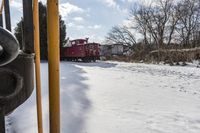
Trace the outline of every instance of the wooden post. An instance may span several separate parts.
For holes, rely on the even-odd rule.
[[[36,81],[36,95],[37,107],[37,111],[38,127],[38,133],[43,133],[43,129],[42,116],[42,104],[41,87],[41,83],[40,66],[40,42],[39,25],[39,15],[38,0],[34,0],[33,7],[33,12],[34,28],[34,39],[35,55],[35,71],[36,75],[35,73]]]
[[[23,25],[23,41],[21,42],[24,42],[23,47],[23,51],[26,53],[32,53],[34,52],[34,48],[33,41],[34,43],[33,34],[33,15],[32,0],[23,0],[23,16],[24,20]]]
[[[2,15],[4,4],[4,0],[2,0],[2,2],[0,6],[0,26],[3,27],[3,13]]]
[[[5,15],[6,29],[10,31],[11,31],[11,24],[10,13],[10,9],[9,0],[4,0],[4,7]]]
[[[48,44],[48,53],[49,73],[49,99],[50,123],[50,133],[60,133],[60,89],[60,84],[59,75],[60,69],[59,71],[60,56],[59,51],[60,53],[59,42],[59,14],[58,7],[59,5],[58,0],[47,0],[47,24]]]

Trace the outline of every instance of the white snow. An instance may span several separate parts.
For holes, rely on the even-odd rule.
[[[114,62],[81,63],[69,62],[61,62],[61,87],[60,91],[61,97],[61,132],[64,133],[200,133],[200,68],[192,67],[170,66]],[[8,133],[37,133],[37,120],[36,113],[35,92],[26,103],[21,106],[8,117],[7,123]],[[44,133],[49,133],[48,114],[48,66],[45,62],[41,64],[42,68],[42,85]]]

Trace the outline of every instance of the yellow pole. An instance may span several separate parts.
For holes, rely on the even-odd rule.
[[[35,67],[36,71],[35,69],[36,75],[36,95],[37,107],[37,111],[38,127],[38,133],[43,133],[42,115],[42,106],[41,89],[41,83],[40,66],[40,42],[39,25],[39,17],[38,0],[34,0],[33,7],[33,17],[34,33],[34,40],[35,56]]]
[[[59,29],[59,17],[58,4],[59,6],[58,0],[47,0],[47,22],[48,46],[48,53],[49,73],[49,96],[50,124],[50,133],[60,133],[60,94],[59,89],[60,91],[59,69],[59,64],[60,60],[59,53]]]
[[[0,8],[0,14],[2,14],[4,5],[4,0],[2,0],[2,2]],[[11,1],[12,0],[10,0],[10,1]]]
[[[0,14],[2,14],[4,5],[4,0],[2,0],[2,2],[0,8]]]

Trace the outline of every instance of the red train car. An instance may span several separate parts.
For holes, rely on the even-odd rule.
[[[95,63],[95,61],[100,59],[100,47],[99,49],[100,44],[96,43],[88,43],[88,39],[78,39],[70,41],[69,46],[63,47],[61,50],[61,58],[66,60],[73,61],[77,61],[81,60],[85,62],[89,62],[94,61]]]

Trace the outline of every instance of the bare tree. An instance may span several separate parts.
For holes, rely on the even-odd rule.
[[[148,47],[152,50],[156,47],[158,55],[158,59],[160,59],[160,50],[167,48],[171,48],[172,44],[181,44],[181,49],[184,45],[184,47],[191,47],[200,46],[200,0],[155,0],[148,5],[146,4],[134,4],[130,11],[130,16],[129,21],[131,22],[129,28],[125,27],[120,27],[116,26],[112,28],[112,30],[108,33],[107,40],[111,42],[118,43],[122,43],[128,45],[132,45],[136,43],[135,38],[133,34],[130,30],[135,32],[141,34],[143,38],[143,42],[138,43],[138,45],[133,45],[136,46],[140,45],[145,46],[138,49],[142,51],[143,48]]]
[[[134,35],[129,30],[127,27],[123,26],[122,27],[118,26],[114,26],[108,34],[106,38],[106,41],[110,43],[114,43],[123,44],[130,46],[134,45],[136,42]]]
[[[177,32],[179,33],[181,41],[184,47],[192,47],[192,34],[195,33],[195,29],[196,31],[197,33],[199,29],[196,29],[198,27],[200,20],[200,4],[199,0],[184,0],[180,2],[179,1],[178,8],[179,16],[180,20],[178,22],[177,28]]]
[[[150,44],[151,42],[152,41],[148,39],[149,37],[147,25],[148,18],[147,15],[148,11],[147,11],[145,6],[140,4],[136,5],[134,5],[134,6],[130,11],[130,15],[129,22],[130,20],[132,22],[132,26],[129,26],[133,29],[137,31],[141,34],[142,34],[144,42],[144,44]]]
[[[164,43],[164,41],[168,38],[169,43],[171,42],[170,37],[173,33],[173,25],[169,30],[168,26],[169,27],[168,25],[172,25],[170,23],[171,13],[173,6],[173,0],[157,0],[157,2],[156,6],[152,7],[150,7],[149,16],[150,21],[151,19],[151,23],[149,23],[149,30],[154,38],[156,43],[158,47],[158,49],[163,47]],[[167,34],[168,30],[170,33],[171,34]]]
[[[173,1],[173,5],[171,6],[169,20],[167,26],[167,33],[165,33],[166,35],[166,44],[169,46],[171,43],[173,39],[175,42],[175,36],[172,36],[175,34],[176,30],[177,24],[180,19],[179,13],[177,9],[178,9],[177,3],[176,5]]]
[[[134,28],[142,34],[144,34],[143,35],[145,42],[145,43],[149,44],[150,43],[148,40],[152,41],[151,40],[151,36],[152,37],[158,49],[162,48],[164,44],[164,43],[166,40],[168,45],[171,42],[177,20],[172,12],[174,7],[173,6],[174,0],[157,0],[155,1],[149,5],[146,6],[144,5],[133,6],[135,7],[131,9],[130,15],[132,19],[134,24],[133,28]]]

